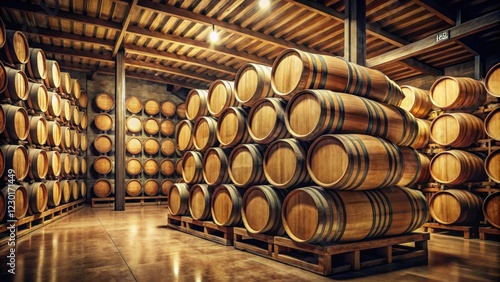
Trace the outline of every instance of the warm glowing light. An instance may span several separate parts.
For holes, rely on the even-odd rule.
[[[270,5],[270,1],[268,0],[259,0],[259,6],[264,9],[265,8],[266,8]]]
[[[209,36],[210,40],[212,43],[216,43],[219,39],[219,36],[215,29],[215,26],[212,26],[212,30]]]

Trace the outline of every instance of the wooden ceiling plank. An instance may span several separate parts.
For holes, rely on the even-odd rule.
[[[45,53],[59,54],[67,56],[74,57],[96,61],[108,62],[113,61],[113,59],[110,52],[106,52],[102,54],[97,53],[71,49],[62,47],[55,46],[44,44],[40,44],[30,43],[30,47],[43,49]]]
[[[417,60],[410,58],[401,60],[405,65],[412,69],[421,73],[430,74],[436,76],[440,76],[444,75],[444,74],[443,70],[433,67],[427,64],[421,62]]]
[[[421,40],[388,52],[385,54],[372,58],[367,61],[367,66],[373,67],[394,61],[405,59],[422,53],[446,41],[447,40],[436,42],[436,33]],[[481,31],[493,26],[498,25],[500,21],[500,11],[496,11],[474,19],[457,26],[448,29],[450,38],[456,40]]]
[[[153,63],[140,60],[126,59],[125,64],[129,66],[138,67],[142,69],[146,69],[151,70],[158,72],[170,73],[172,74],[194,79],[200,81],[211,82],[217,79],[217,77],[213,77],[206,75],[202,75],[196,74],[192,72],[163,65]]]
[[[456,19],[456,12],[444,7],[439,3],[433,0],[415,0],[416,3],[431,13],[435,15],[444,21],[453,26],[456,24],[455,17]]]
[[[122,24],[121,30],[119,31],[119,35],[115,42],[114,47],[112,52],[112,56],[115,57],[119,49],[122,45],[123,40],[126,34],[126,31],[130,23],[131,19],[131,15],[135,9],[137,5],[138,0],[132,0],[132,1],[129,5]]]

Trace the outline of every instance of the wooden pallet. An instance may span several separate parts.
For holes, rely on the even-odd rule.
[[[137,197],[125,197],[125,202],[126,206],[135,206],[156,205],[166,205],[168,202],[168,196],[139,196]],[[107,197],[103,198],[92,198],[91,205],[92,208],[103,207],[114,207],[115,199],[114,197]]]
[[[188,216],[182,216],[181,221],[185,223],[186,228],[186,232],[192,235],[218,243],[227,246],[233,245],[233,227],[223,227],[217,225],[211,221],[204,221],[196,220]]]
[[[454,231],[463,232],[463,236],[465,239],[469,239],[478,234],[478,227],[472,226],[463,226],[445,225],[438,223],[432,222],[428,222],[423,225],[424,231],[432,233],[435,233],[437,229],[438,230],[443,230]]]
[[[497,235],[500,235],[500,229],[499,229],[492,227],[479,227],[479,238],[482,240],[486,240],[487,238],[487,234],[492,235],[496,235],[494,239],[499,240],[500,236]]]
[[[79,200],[53,208],[47,210],[41,213],[28,216],[18,220],[14,224],[17,238],[21,237],[63,217],[83,208],[83,204],[85,201],[85,199],[79,199]],[[5,223],[0,225],[0,246],[7,244],[9,240],[9,236],[8,232],[11,232],[7,229],[12,223]]]
[[[427,262],[428,257],[427,242],[430,238],[429,233],[414,233],[392,237],[349,243],[325,245],[315,245],[295,242],[288,238],[258,234],[250,234],[243,228],[234,227],[234,248],[243,250],[325,276],[348,271],[354,271],[373,266],[391,264],[398,261],[411,261],[412,263]]]
[[[167,213],[167,227],[169,227],[176,230],[184,232],[186,232],[186,223],[181,220],[181,216],[173,215],[169,213]]]

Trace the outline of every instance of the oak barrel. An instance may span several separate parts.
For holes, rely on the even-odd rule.
[[[84,91],[82,91],[80,95],[80,96],[76,102],[79,107],[83,109],[86,109],[88,105],[88,94]]]
[[[151,158],[144,161],[143,168],[144,173],[149,176],[153,176],[159,172],[159,166],[158,162],[154,159]]]
[[[185,101],[186,109],[186,116],[188,120],[194,121],[201,116],[206,116],[209,114],[207,106],[207,100],[208,90],[192,89],[188,94]]]
[[[244,189],[237,188],[233,185],[229,184],[221,184],[213,191],[211,201],[211,208],[212,218],[215,224],[221,226],[241,226],[242,224],[241,205],[242,207],[242,196],[244,193]]]
[[[490,194],[489,194],[485,199],[483,203],[482,208],[484,216],[488,223],[495,227],[496,228],[500,229],[500,192],[495,192]]]
[[[142,170],[142,164],[140,160],[135,158],[132,158],[126,161],[125,169],[127,173],[133,176],[140,174]]]
[[[174,174],[175,172],[175,164],[173,160],[171,159],[163,159],[161,162],[160,166],[160,170],[162,174],[166,176],[170,176]]]
[[[266,178],[269,183],[278,188],[288,188],[305,186],[312,183],[312,181],[307,170],[306,163],[305,161],[309,147],[307,143],[299,141],[295,139],[280,139],[271,143],[264,154],[263,167]]]
[[[236,187],[246,187],[258,184],[263,184],[267,182],[264,172],[263,165],[263,160],[266,147],[258,144],[240,144],[232,150],[229,156],[229,176]]]
[[[192,151],[188,151],[184,153],[182,161],[182,175],[185,182],[189,184],[201,183],[203,180],[202,164],[203,154],[200,152]]]
[[[248,110],[240,107],[230,107],[223,110],[218,120],[217,125],[217,138],[219,141],[221,147],[227,148],[231,148],[243,143],[251,143],[252,141],[251,137],[247,129],[247,122]]]
[[[60,204],[65,204],[70,202],[72,190],[71,192],[70,180],[60,180],[61,196]]]
[[[82,198],[86,198],[87,192],[87,185],[85,180],[83,179],[79,180],[78,179],[78,184],[80,188],[79,187],[80,193],[80,197]]]
[[[177,116],[182,119],[186,119],[187,118],[186,113],[186,104],[184,103],[182,103],[178,105],[176,111]]]
[[[147,134],[152,135],[154,135],[158,133],[160,129],[160,127],[158,121],[154,118],[148,118],[144,120],[144,130]]]
[[[31,213],[38,214],[42,212],[46,209],[48,201],[48,192],[46,187],[43,182],[35,182],[30,184],[26,184],[26,188],[28,196],[29,206]]]
[[[63,176],[67,176],[71,174],[72,164],[70,154],[66,153],[62,153],[60,154],[61,162],[61,175]]]
[[[17,145],[1,145],[0,148],[2,151],[5,165],[4,166],[4,176],[8,176],[9,180],[13,177],[9,176],[10,175],[13,169],[14,175],[14,180],[22,181],[27,177],[29,170],[29,160],[28,151],[23,146]]]
[[[93,167],[96,172],[101,175],[105,175],[111,172],[113,168],[113,164],[111,160],[108,156],[100,156],[96,158],[93,163]]]
[[[175,141],[174,139],[166,138],[168,139],[164,139],[161,144],[161,151],[163,155],[170,156],[174,155],[174,154],[176,151],[176,146]]]
[[[44,80],[45,85],[49,88],[57,88],[59,87],[61,82],[60,71],[59,65],[57,61],[53,60],[48,60],[47,58],[46,63],[47,71],[47,75],[45,79]]]
[[[219,117],[222,111],[226,108],[235,106],[239,106],[239,103],[236,99],[234,84],[234,81],[231,81],[218,79],[211,83],[207,96],[207,107],[210,114],[215,117]]]
[[[170,189],[172,188],[175,183],[173,180],[169,179],[164,179],[161,184],[161,186],[160,191],[161,195],[168,196],[169,194]]]
[[[490,68],[485,77],[485,79],[484,84],[486,89],[489,94],[496,97],[500,97],[500,63],[495,64],[492,68]]]
[[[48,199],[47,206],[50,208],[58,207],[61,201],[61,188],[59,180],[53,180],[45,182],[45,184],[48,195]]]
[[[88,126],[88,117],[86,112],[81,112],[80,110],[79,115],[79,119],[80,121],[79,128],[83,130],[86,130]]]
[[[444,113],[433,120],[430,127],[430,138],[439,145],[457,148],[466,148],[473,144],[477,140],[484,138],[485,134],[483,121],[479,118],[471,114],[465,113]]]
[[[75,201],[79,199],[80,193],[80,188],[77,180],[70,180],[70,184],[71,194],[70,199],[71,201]]]
[[[418,118],[424,118],[427,116],[433,105],[429,95],[429,91],[425,90],[415,87],[407,85],[402,85],[401,89],[405,96],[400,105],[400,107],[406,110]]]
[[[96,151],[102,154],[106,154],[112,150],[113,148],[113,142],[110,136],[106,134],[102,134],[97,136],[94,140],[93,144]],[[128,150],[128,141],[127,143],[127,152]]]
[[[63,122],[68,122],[70,121],[72,117],[71,104],[69,100],[67,99],[61,99],[61,112],[59,117],[60,117]]]
[[[247,123],[248,131],[251,137],[256,143],[263,144],[269,144],[275,140],[289,138],[291,135],[285,125],[285,109],[287,104],[283,99],[277,98],[264,98],[254,103],[248,115]]]
[[[295,138],[306,141],[311,141],[326,133],[358,133],[381,137],[401,146],[410,146],[418,136],[418,126],[416,120],[410,113],[396,106],[387,105],[352,95],[324,90],[306,90],[298,93],[289,101],[285,111],[286,127]]]
[[[467,225],[476,223],[478,218],[481,214],[481,210],[483,202],[482,198],[475,194],[466,190],[450,189],[442,190],[433,195],[429,202],[429,207],[430,213],[433,219],[442,224],[449,225]]]
[[[172,117],[176,112],[176,105],[173,101],[167,100],[168,101],[164,101],[161,105],[161,113],[166,117]]]
[[[143,107],[142,103],[138,97],[133,96],[127,98],[125,104],[126,104],[126,108],[129,112],[133,114],[137,114],[141,112]]]
[[[137,155],[141,153],[142,149],[142,142],[136,137],[132,137],[128,139],[126,143],[126,151],[131,154],[133,155]]]
[[[142,123],[140,118],[135,116],[130,116],[132,117],[128,117],[126,121],[126,127],[130,133],[140,133],[142,129]]]
[[[430,171],[431,175],[437,182],[450,185],[459,185],[468,182],[482,181],[486,176],[483,159],[475,154],[469,152],[458,150],[450,150],[448,151],[444,151],[437,154],[432,158],[430,165]]]
[[[148,155],[154,155],[158,153],[160,146],[157,139],[155,138],[146,138],[148,139],[144,140],[143,146],[144,148],[144,152]]]
[[[178,158],[175,163],[175,170],[178,174],[182,175],[182,158]]]
[[[5,34],[5,45],[0,50],[0,56],[2,60],[8,62],[12,64],[26,64],[29,60],[30,53],[28,41],[26,36],[20,31],[7,30]]]
[[[254,63],[248,63],[240,67],[236,75],[234,83],[235,92],[235,96],[238,102],[245,106],[252,107],[259,100],[268,97],[275,96],[271,86],[271,74],[272,68],[268,66]]]
[[[110,95],[106,93],[101,93],[97,95],[95,99],[95,103],[98,109],[102,111],[107,112],[113,109],[114,109],[115,104],[114,103],[114,98]]]
[[[71,75],[67,72],[60,72],[60,82],[59,89],[60,93],[64,94],[68,98],[72,91],[71,79]]]
[[[47,141],[48,137],[48,123],[46,119],[42,116],[29,116],[29,130],[28,141],[30,144],[45,145]]]
[[[245,192],[242,199],[242,206],[241,210],[243,223],[249,233],[260,233],[280,236],[285,233],[282,222],[281,213],[283,201],[288,193],[286,190],[279,189],[275,189],[271,186],[267,185],[261,185],[248,188]]]
[[[491,152],[487,157],[485,160],[484,167],[485,165],[485,171],[490,178],[494,181],[498,183],[500,183],[500,149],[496,149],[496,150]]]
[[[112,184],[109,180],[104,178],[100,178],[94,183],[93,187],[93,191],[96,196],[102,198],[107,197],[114,193],[114,184]]]
[[[214,147],[207,150],[204,156],[202,163],[203,177],[206,183],[210,185],[214,186],[225,183],[231,183],[231,178],[230,180],[229,173],[228,158],[230,154],[231,150],[217,147]]]
[[[193,142],[196,149],[200,151],[205,151],[211,147],[214,147],[218,145],[217,132],[217,120],[212,117],[201,117],[197,119],[194,125],[193,132]]]
[[[436,107],[445,110],[474,109],[484,104],[487,97],[485,87],[480,81],[466,77],[459,77],[443,76],[436,80],[431,87],[430,92],[431,101]]]
[[[189,190],[190,188],[188,184],[184,183],[176,183],[170,188],[168,196],[169,202],[168,209],[171,215],[189,215]]]
[[[4,46],[6,42],[6,31],[4,23],[2,19],[0,17],[0,48]],[[3,218],[3,213],[0,217],[1,218]],[[1,222],[1,219],[0,220]]]
[[[295,49],[286,49],[278,55],[273,64],[271,78],[272,87],[275,93],[288,100],[301,90],[308,89],[325,89],[352,94],[380,102],[395,105],[399,105],[404,96],[399,86],[380,71],[351,63],[340,57],[336,57],[309,53]]]
[[[59,152],[57,151],[47,151],[48,161],[49,166],[48,175],[52,176],[57,177],[61,174],[62,168],[61,156]]]
[[[47,69],[45,52],[42,49],[38,48],[29,48],[29,62],[26,64],[27,74],[30,78],[39,79],[45,79],[47,75]]]
[[[15,69],[9,67],[5,67],[7,78],[7,86],[4,91],[3,95],[11,99],[12,102],[24,101],[28,99],[28,89],[29,91],[28,79],[25,73],[21,70]]]
[[[52,147],[59,147],[62,141],[62,129],[59,123],[54,121],[48,121],[47,124],[48,131],[47,144]]]
[[[7,208],[6,201],[5,197],[3,193],[0,193],[0,222],[3,222],[4,216],[6,212]]]
[[[4,92],[6,88],[8,83],[8,79],[7,72],[3,63],[0,60],[0,92]]]
[[[430,129],[431,121],[417,118],[416,121],[417,121],[418,133],[416,138],[412,144],[410,146],[415,149],[423,149],[428,145],[430,138]]]
[[[3,149],[2,151],[0,147],[0,179],[3,176],[5,168],[6,163],[5,162],[5,157],[3,153]],[[1,223],[1,219],[0,221]]]
[[[10,220],[20,219],[26,216],[28,209],[29,202],[28,195],[27,191],[25,187],[21,185],[10,185],[2,189],[2,192],[7,206],[9,201],[14,201],[14,213],[12,213],[13,217],[10,217],[11,213],[6,213],[4,218]]]
[[[61,113],[62,108],[60,107],[62,106],[60,97],[57,93],[52,91],[48,91],[48,102],[46,114],[51,117],[59,117]]]
[[[157,115],[160,111],[160,103],[156,101],[151,99],[144,102],[144,110],[146,114],[153,116],[153,115]]]
[[[101,113],[97,115],[94,120],[94,123],[97,129],[101,131],[108,131],[112,129],[114,124],[114,120],[113,120],[112,116],[106,113]]]
[[[484,129],[487,135],[491,138],[495,140],[500,141],[500,107],[497,107],[488,114],[484,121]]]
[[[69,127],[65,126],[61,126],[61,134],[62,138],[61,139],[61,143],[60,147],[64,149],[70,149],[73,143],[72,144],[72,139],[73,135],[71,134],[71,130]]]
[[[80,164],[79,166],[80,170],[79,171],[79,175],[84,176],[86,175],[87,171],[87,167],[88,165],[86,156],[78,156],[78,160]]]
[[[76,176],[77,175],[80,173],[80,161],[77,155],[70,155],[71,169],[71,173]]]
[[[71,116],[70,121],[72,125],[79,126],[80,124],[80,113],[78,108],[79,107],[71,105],[70,108]]]
[[[4,129],[5,131],[6,125],[6,118],[5,113],[3,107],[0,106],[0,133],[3,133]]]
[[[428,220],[428,206],[427,201],[422,192],[398,186],[366,191],[338,191],[325,189],[317,186],[294,189],[288,194],[283,203],[282,218],[285,230],[289,237],[296,242],[313,243],[340,242],[358,241],[385,236],[398,235],[410,232],[422,226]]]
[[[49,98],[47,89],[45,85],[38,83],[36,83],[28,82],[28,92],[27,103],[29,108],[35,110],[33,111],[42,112],[46,112],[48,109],[48,100]]]
[[[193,129],[193,125],[191,121],[187,120],[181,120],[177,125],[176,143],[177,147],[181,152],[191,150],[195,149],[192,136]]]
[[[396,184],[400,179],[403,171],[403,159],[397,146],[381,138],[366,135],[356,134],[337,135],[324,135],[320,137],[311,145],[307,155],[307,168],[310,175],[314,182],[323,187],[344,190],[366,190],[392,186]]]
[[[175,124],[173,120],[167,119],[165,120],[163,120],[160,125],[160,132],[165,136],[171,136],[175,131]]]
[[[132,180],[128,180],[126,184],[126,191],[127,195],[134,197],[141,195],[142,191],[142,183],[137,179],[130,179]]]
[[[207,184],[194,184],[189,191],[189,211],[193,219],[198,220],[207,220],[211,219],[211,198],[215,187],[211,186]]]
[[[44,180],[48,173],[48,156],[46,151],[39,149],[29,148],[28,152],[29,168],[29,175],[30,179],[37,180]]]
[[[78,80],[79,79],[71,79],[71,89],[72,87],[71,94],[71,98],[75,100],[78,100],[81,95],[81,86]]]
[[[423,172],[422,164],[419,152],[412,148],[408,147],[399,147],[403,159],[403,163],[402,174],[400,180],[394,185],[406,187],[410,186],[416,183],[420,177]],[[429,163],[427,163],[427,172],[429,168]]]
[[[430,168],[430,157],[425,154],[423,154],[419,152],[418,154],[420,162],[420,173],[417,178],[415,182],[415,183],[420,184],[429,183],[430,179],[431,179]]]

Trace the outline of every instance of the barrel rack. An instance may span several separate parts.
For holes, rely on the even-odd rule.
[[[168,196],[146,196],[130,197],[126,196],[125,201],[126,205],[131,206],[157,205],[167,205]],[[94,197],[91,202],[91,208],[97,207],[113,207],[115,202],[115,198],[113,197],[96,198]]]

